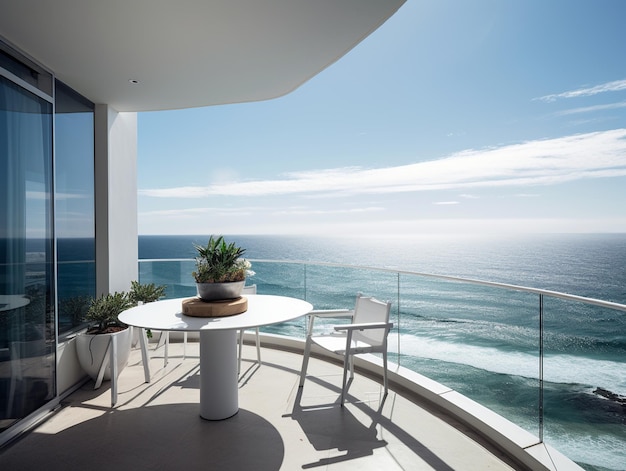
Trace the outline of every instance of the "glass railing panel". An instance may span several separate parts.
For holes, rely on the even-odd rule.
[[[278,295],[289,296],[301,299],[306,299],[306,288],[305,281],[306,265],[299,263],[289,263],[252,261],[252,269],[255,274],[246,280],[246,284],[257,284],[257,294]],[[304,319],[297,319],[277,325],[260,327],[260,330],[263,332],[301,338],[305,336],[306,323]]]
[[[193,259],[186,260],[144,260],[139,263],[139,281],[144,284],[152,283],[165,286],[165,299],[170,299],[195,296],[197,292],[194,280],[191,273],[194,271],[195,263]]]
[[[310,302],[315,309],[353,309],[356,296],[359,292],[376,297],[382,300],[391,300],[394,304],[397,297],[397,274],[358,268],[298,263],[265,262],[252,260],[254,274],[247,282],[257,284],[257,292],[261,294],[279,294],[299,297]],[[303,318],[279,325],[263,327],[261,331],[304,338],[306,334],[306,325]],[[326,332],[336,320],[320,321],[315,325]]]
[[[437,381],[489,408],[533,433],[538,435],[539,425],[538,409],[539,393],[539,350],[538,295],[498,289],[489,287],[402,274],[400,288],[400,365]]]
[[[305,282],[306,265],[299,263],[264,262],[256,261],[252,261],[252,270],[255,274],[245,280],[247,285],[253,284],[257,284],[257,293],[271,295],[281,295],[294,297],[304,299],[306,291]]]
[[[308,265],[307,270],[307,300],[313,304],[315,309],[354,309],[356,294],[361,293],[385,301],[395,302],[397,298],[397,274],[380,271],[360,268]]]
[[[561,299],[545,298],[544,303],[544,428],[544,440],[572,459],[582,464],[588,460],[607,469],[622,469],[626,460],[626,429],[625,425],[626,406],[626,313],[601,307]]]
[[[312,303],[315,309],[323,310],[328,309],[354,309],[357,294],[361,293],[368,296],[372,296],[382,301],[391,301],[395,306],[397,298],[397,274],[384,271],[350,267],[324,266],[308,265],[307,270],[307,300]],[[333,325],[349,322],[345,319],[320,319],[316,321],[316,330],[313,334],[328,333],[333,332]],[[392,307],[391,320],[395,324],[391,334],[398,328],[395,318],[396,309]],[[390,349],[392,357],[395,347]],[[394,356],[390,361],[397,361]]]

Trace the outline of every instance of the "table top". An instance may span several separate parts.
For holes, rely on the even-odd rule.
[[[6,311],[16,309],[28,305],[31,301],[24,295],[0,295],[0,311]]]
[[[313,306],[308,302],[295,298],[271,295],[245,295],[248,299],[248,310],[244,313],[223,317],[195,317],[187,316],[182,313],[182,304],[183,298],[159,301],[137,306],[122,312],[118,317],[121,322],[133,326],[157,330],[180,331],[225,330],[237,330],[279,323],[295,319],[304,315],[312,310]]]

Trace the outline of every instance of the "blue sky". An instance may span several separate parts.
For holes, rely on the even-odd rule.
[[[479,0],[470,2],[409,0],[394,16],[343,58],[290,94],[271,101],[164,112],[139,113],[138,148],[139,234],[302,234],[348,235],[531,232],[626,232],[626,27],[626,2],[598,0],[536,1]]]

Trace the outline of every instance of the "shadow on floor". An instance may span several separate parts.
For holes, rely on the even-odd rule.
[[[315,450],[333,450],[346,451],[344,455],[321,459],[317,462],[302,465],[303,469],[318,467],[371,455],[376,448],[384,447],[388,445],[387,441],[378,439],[378,429],[380,428],[392,434],[436,471],[453,471],[453,469],[438,456],[384,415],[383,412],[388,396],[383,396],[380,401],[378,409],[373,409],[367,402],[358,402],[357,398],[348,395],[348,402],[366,416],[370,423],[366,425],[359,420],[350,412],[346,406],[341,406],[339,400],[331,404],[322,404],[305,407],[301,406],[303,388],[298,388],[292,412],[284,416],[297,421]],[[333,387],[316,378],[310,380],[327,387],[332,391]]]
[[[241,409],[237,415],[225,421],[208,422],[199,417],[197,404],[172,404],[168,405],[147,406],[129,410],[113,410],[54,434],[32,433],[28,440],[20,441],[0,455],[3,469],[34,469],[61,470],[74,469],[107,470],[115,469],[124,470],[134,469],[236,470],[274,471],[280,469],[285,453],[285,446],[279,433],[270,423],[260,416],[248,411]],[[22,446],[28,446],[30,452],[25,451]]]
[[[302,388],[299,388],[297,394],[292,413],[284,416],[297,421],[311,444],[317,451],[324,450],[335,450],[347,452],[339,456],[322,459],[318,462],[302,465],[304,469],[327,465],[334,463],[372,455],[374,449],[387,446],[387,441],[377,439],[377,416],[381,416],[379,412],[374,412],[372,423],[368,426],[359,421],[346,407],[341,407],[339,402],[308,407],[301,407]]]

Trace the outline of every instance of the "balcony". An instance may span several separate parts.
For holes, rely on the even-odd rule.
[[[198,342],[189,342],[184,360],[182,342],[172,342],[169,349],[169,363],[164,367],[163,349],[151,349],[152,382],[145,383],[139,350],[133,350],[129,364],[120,375],[118,405],[111,409],[108,385],[94,391],[91,381],[67,398],[62,408],[47,421],[1,454],[0,459],[6,469],[35,469],[52,467],[79,469],[201,469],[231,470],[360,469],[510,470],[522,468],[491,444],[461,425],[456,420],[402,388],[392,389],[383,404],[380,383],[362,374],[356,374],[345,408],[338,404],[342,371],[341,365],[312,358],[308,372],[317,378],[308,379],[303,389],[297,388],[302,355],[279,348],[262,348],[262,366],[252,361],[257,356],[252,346],[245,346],[239,387],[239,413],[229,420],[212,422],[199,419]]]
[[[338,407],[342,369],[335,358],[316,358],[309,367],[309,377],[303,389],[297,388],[305,330],[303,319],[263,329],[262,366],[255,364],[253,346],[246,346],[240,387],[240,413],[232,419],[212,424],[198,418],[198,343],[190,340],[183,360],[183,344],[174,338],[169,351],[170,362],[164,366],[164,351],[153,342],[151,356],[152,382],[145,385],[139,353],[136,349],[120,378],[119,403],[111,409],[108,387],[94,392],[91,381],[69,397],[58,414],[2,454],[2,461],[38,464],[60,456],[80,465],[109,467],[111,453],[119,466],[159,467],[215,465],[215,469],[340,469],[357,467],[379,469],[581,469],[574,460],[586,469],[594,469],[589,459],[601,455],[605,469],[619,469],[624,458],[623,403],[595,387],[621,381],[624,359],[603,353],[589,359],[587,343],[592,342],[595,322],[615,325],[615,343],[623,333],[625,305],[536,289],[489,282],[382,269],[329,264],[252,260],[259,293],[282,294],[306,299],[319,309],[351,306],[358,290],[393,301],[394,331],[390,334],[391,392],[382,403],[378,357],[361,357],[345,409]],[[153,260],[140,262],[140,281],[166,284],[169,298],[193,296],[196,290],[191,275],[194,260]],[[579,342],[571,341],[566,324],[585,318],[587,337]],[[92,438],[102,436],[103,426],[108,432],[100,443]]]
[[[421,396],[450,411],[500,445],[529,450],[547,443],[588,469],[598,465],[617,470],[624,461],[623,397],[611,396],[612,390],[623,391],[622,373],[624,362],[622,341],[626,326],[625,305],[528,287],[412,272],[324,263],[286,262],[251,260],[256,274],[252,279],[262,294],[281,294],[306,299],[318,309],[351,307],[356,292],[361,291],[393,302],[392,319],[396,326],[390,335],[390,358],[396,365],[395,380],[397,385],[419,392]],[[193,296],[196,290],[190,274],[193,269],[192,259],[140,262],[140,279],[167,285],[168,297]],[[264,329],[266,345],[273,338],[304,339],[305,322],[296,321]],[[606,333],[606,325],[612,325],[611,334]],[[365,361],[361,367],[368,368],[371,363]]]

